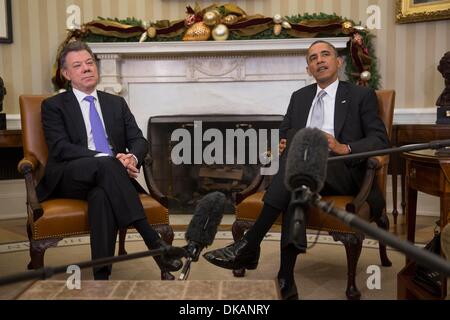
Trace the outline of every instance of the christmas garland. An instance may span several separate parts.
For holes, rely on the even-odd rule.
[[[146,22],[133,18],[123,20],[98,17],[100,18],[82,25],[80,29],[69,30],[67,38],[61,45],[58,51],[58,57],[62,48],[66,43],[75,39],[87,42],[134,42],[138,43],[147,42],[176,41],[243,40],[306,38],[337,37],[351,37],[345,50],[346,64],[346,74],[350,82],[378,89],[380,80],[372,41],[374,36],[367,30],[361,27],[356,27],[353,21],[340,17],[335,14],[330,15],[325,13],[288,16],[283,17],[277,14],[272,17],[267,17],[260,15],[248,15],[240,8],[233,4],[225,4],[220,6],[212,5],[202,10],[197,4],[194,10],[188,5],[185,18],[176,21],[162,20],[154,22]],[[60,67],[56,61],[54,76],[52,80],[56,89],[66,88],[67,84],[60,74]]]

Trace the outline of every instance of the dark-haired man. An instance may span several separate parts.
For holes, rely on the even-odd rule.
[[[291,220],[292,210],[287,210],[291,195],[284,185],[284,172],[287,152],[283,152],[287,144],[288,132],[294,132],[306,127],[315,127],[321,129],[327,137],[330,152],[337,155],[380,149],[388,147],[388,139],[385,127],[378,115],[378,104],[375,92],[371,89],[354,85],[338,79],[338,72],[343,63],[335,47],[326,41],[318,40],[310,46],[307,53],[307,71],[317,82],[293,93],[285,116],[280,128],[280,152],[282,152],[279,171],[274,177],[264,196],[264,205],[259,217],[251,229],[244,235],[243,239],[223,248],[208,252],[203,256],[210,262],[218,266],[230,269],[238,269],[242,268],[253,269],[257,266],[260,253],[260,243],[281,212],[283,213],[280,268],[278,274],[278,281],[283,299],[298,299],[298,293],[294,278],[294,268],[298,254],[306,251],[306,237],[303,245],[293,245],[289,233],[289,224]],[[365,172],[365,161],[354,161],[350,162],[336,162],[328,166],[326,183],[320,194],[338,195],[343,194],[357,194]],[[381,215],[385,202],[380,191],[375,184],[368,198],[372,216]]]
[[[48,160],[43,178],[36,189],[40,200],[52,197],[83,199],[88,201],[88,215],[91,234],[91,254],[93,259],[114,256],[117,229],[132,226],[137,229],[149,249],[164,248],[168,246],[148,223],[137,190],[142,189],[135,180],[148,148],[148,144],[123,98],[100,91],[96,89],[99,78],[96,59],[89,47],[84,42],[76,41],[66,45],[61,52],[60,63],[63,75],[71,84],[70,90],[47,99],[42,103],[42,122],[48,149]],[[180,260],[163,257],[154,258],[163,271],[177,271],[183,266]],[[94,279],[105,280],[109,278],[112,266],[94,267]]]

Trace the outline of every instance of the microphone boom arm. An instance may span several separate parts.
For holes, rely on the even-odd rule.
[[[403,146],[394,148],[390,148],[365,152],[332,157],[328,158],[328,163],[336,161],[357,159],[362,158],[368,158],[373,156],[377,156],[390,154],[397,153],[413,151],[428,149],[432,149],[434,150],[439,149],[450,146],[450,138],[445,140],[438,140],[427,143],[408,145]]]
[[[65,273],[69,265],[77,265],[80,269],[97,266],[102,266],[114,263],[150,256],[166,255],[176,257],[182,257],[187,255],[184,249],[171,246],[169,249],[157,249],[144,251],[120,256],[96,259],[96,260],[85,261],[62,266],[41,268],[34,271],[21,272],[0,278],[0,286],[22,281],[34,279],[40,279],[44,280],[54,275],[54,274]]]
[[[323,211],[334,216],[346,224],[359,230],[371,236],[387,245],[400,251],[410,258],[418,262],[444,274],[450,277],[450,263],[445,260],[441,257],[419,248],[407,241],[400,240],[390,233],[382,229],[375,227],[353,214],[341,209],[333,207],[333,204],[320,200],[320,195],[314,195],[314,199],[312,200],[312,204]]]

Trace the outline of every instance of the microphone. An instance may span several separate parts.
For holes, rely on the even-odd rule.
[[[294,210],[292,221],[290,225],[290,243],[303,252],[306,250],[307,239],[306,241],[305,214],[304,212],[311,201],[311,194],[318,192],[323,188],[326,176],[326,172],[328,155],[328,144],[327,139],[323,132],[316,128],[304,128],[296,133],[292,140],[286,161],[285,180],[285,185],[288,190],[292,192],[290,205],[288,210]]]
[[[316,128],[304,128],[296,133],[292,140],[286,162],[285,179],[285,185],[288,190],[292,191],[302,186],[308,187],[313,192],[318,192],[323,188],[326,177],[326,173],[328,156],[328,143],[325,134],[320,130]]]
[[[206,195],[198,201],[192,218],[186,231],[185,238],[188,244],[183,248],[188,252],[189,256],[181,271],[179,279],[184,280],[187,278],[190,270],[190,265],[193,260],[195,262],[199,260],[200,253],[204,248],[212,244],[223,216],[226,198],[224,194],[220,192],[213,192]]]

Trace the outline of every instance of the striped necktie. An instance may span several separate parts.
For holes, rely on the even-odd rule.
[[[322,129],[324,122],[324,105],[323,98],[326,94],[325,90],[320,90],[317,96],[317,99],[315,103],[312,108],[311,114],[310,127],[314,127],[320,129]]]

